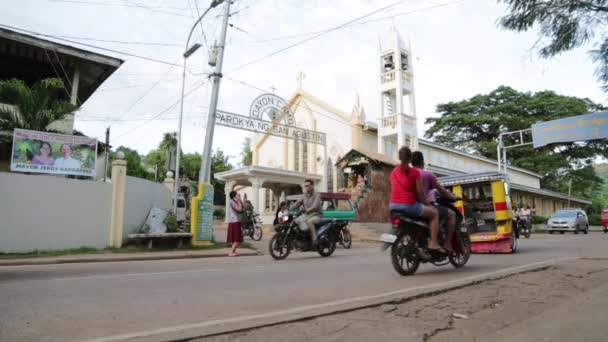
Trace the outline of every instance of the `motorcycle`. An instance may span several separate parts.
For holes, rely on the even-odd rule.
[[[261,241],[263,234],[262,226],[262,222],[260,217],[258,213],[250,212],[246,217],[245,221],[241,223],[242,232],[244,236],[249,236],[252,240],[257,241]]]
[[[328,257],[332,255],[335,250],[338,239],[338,231],[335,219],[322,219],[316,226],[317,232],[317,244],[313,244],[312,238],[310,232],[301,230],[296,222],[296,218],[303,214],[301,210],[290,214],[283,221],[274,226],[275,233],[269,243],[269,252],[273,259],[278,260],[282,260],[286,258],[293,249],[304,252],[317,252],[323,257]]]
[[[343,223],[345,224],[340,224],[338,228],[339,230],[338,243],[345,249],[350,249],[352,245],[352,238],[349,227],[349,223]]]
[[[520,235],[521,235],[522,233],[525,238],[530,238],[531,234],[531,225],[529,221],[526,221],[522,220],[518,217],[516,217],[515,224]]]
[[[444,254],[437,251],[429,250],[427,245],[430,233],[426,222],[412,219],[398,212],[391,212],[391,222],[394,233],[382,234],[381,241],[390,244],[392,265],[397,272],[404,276],[411,275],[415,273],[421,263],[431,263],[436,266],[443,266],[450,263],[456,268],[460,268],[466,265],[470,257],[471,251],[471,242],[467,229],[462,225],[463,217],[461,213],[451,203],[444,200],[439,203],[456,213],[456,220],[455,231],[452,238],[451,245],[454,252],[449,254]],[[439,243],[443,245],[447,232],[444,221],[439,233]]]

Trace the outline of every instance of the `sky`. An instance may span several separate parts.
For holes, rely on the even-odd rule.
[[[357,93],[366,111],[368,120],[375,121],[379,111],[379,66],[378,43],[393,24],[412,48],[419,136],[425,132],[424,119],[436,116],[436,104],[465,99],[481,93],[488,93],[502,84],[522,91],[552,90],[561,94],[588,98],[603,104],[608,100],[594,77],[594,67],[585,46],[549,60],[540,59],[531,49],[537,39],[536,32],[518,33],[501,30],[496,25],[497,19],[507,11],[503,4],[486,0],[403,0],[393,7],[317,37],[313,33],[335,27],[398,2],[393,0],[235,0],[232,6],[220,92],[219,109],[247,115],[252,101],[263,92],[273,92],[287,99],[297,90],[297,73],[304,72],[303,89],[343,111],[351,112]],[[164,132],[177,131],[181,88],[182,56],[189,31],[198,16],[196,6],[202,12],[210,2],[206,0],[2,0],[0,23],[50,35],[76,37],[71,40],[118,51],[113,52],[84,48],[122,59],[126,62],[88,99],[77,114],[75,128],[88,135],[103,139],[106,127],[111,126],[112,146],[124,145],[145,154],[158,146]],[[204,74],[212,69],[207,65],[209,48],[219,37],[223,5],[211,10],[194,32],[191,44],[200,43],[204,46],[188,59],[182,147],[185,153],[202,152],[211,86]],[[237,164],[246,132],[222,127],[215,128],[213,149],[220,148]],[[159,63],[117,53],[123,52],[167,62]],[[269,57],[257,60],[308,38],[305,42]]]

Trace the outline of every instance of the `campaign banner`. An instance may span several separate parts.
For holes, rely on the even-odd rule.
[[[533,144],[535,148],[541,147],[549,144],[563,142],[572,142],[608,138],[608,112],[604,112],[577,116],[533,124],[532,129]]]
[[[14,129],[13,144],[11,163],[11,171],[22,172],[95,177],[95,169],[97,154],[97,139],[88,137],[67,135],[19,129]]]
[[[322,145],[326,145],[326,134],[289,125],[284,125],[269,121],[259,119],[254,117],[250,117],[222,111],[217,111],[215,116],[217,125],[228,127],[259,133],[266,133],[273,136],[281,137]]]

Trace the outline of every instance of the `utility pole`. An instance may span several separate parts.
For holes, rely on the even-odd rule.
[[[107,179],[108,168],[110,149],[109,151],[110,145],[109,146],[110,134],[110,127],[108,126],[106,130],[105,137],[106,150],[105,152],[104,171],[104,175],[103,179],[104,183],[105,183]]]
[[[225,5],[222,29],[219,42],[217,54],[217,61],[214,72],[210,75],[213,84],[208,117],[205,136],[205,141],[201,164],[201,169],[199,173],[199,184],[208,183],[210,182],[211,172],[211,157],[216,113],[219,94],[220,83],[222,76],[222,67],[229,16],[231,0],[226,0]]]
[[[568,208],[570,208],[571,193],[572,187],[572,178],[570,178],[569,183],[568,200]]]

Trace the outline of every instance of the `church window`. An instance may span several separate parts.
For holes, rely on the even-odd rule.
[[[295,157],[294,166],[294,171],[300,171],[300,155],[299,142],[296,138],[294,141],[294,159]]]
[[[271,208],[271,190],[269,189],[265,189],[265,207],[266,211],[269,211]]]
[[[333,166],[332,159],[328,157],[326,170],[327,186],[327,191],[331,192],[332,190],[333,192]]]
[[[303,153],[302,172],[308,172],[308,143],[304,142],[303,143]]]
[[[407,71],[408,69],[408,55],[404,53],[402,53],[401,56],[401,64],[402,70]]]

